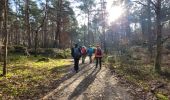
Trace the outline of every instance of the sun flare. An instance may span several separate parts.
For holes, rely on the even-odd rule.
[[[120,6],[116,6],[112,7],[106,11],[108,11],[108,23],[114,22],[116,20],[121,17],[124,11],[122,7]]]

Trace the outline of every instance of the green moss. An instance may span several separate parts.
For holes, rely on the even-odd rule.
[[[2,70],[0,70],[0,75],[3,73]],[[2,67],[3,66],[0,66],[1,69]]]
[[[135,82],[136,84],[137,80],[136,79],[129,75],[125,77],[127,78],[125,79],[127,79],[132,82]]]
[[[160,93],[157,93],[156,96],[158,100],[169,100],[168,97]]]
[[[6,77],[0,77],[0,86],[2,94],[0,92],[0,97],[4,98],[3,97],[4,94],[10,97],[17,97],[21,95],[29,93],[33,94],[38,93],[39,89],[36,89],[36,86],[37,87],[49,84],[55,79],[57,79],[66,74],[64,73],[66,72],[58,72],[56,71],[60,68],[63,68],[71,64],[72,63],[68,60],[64,59],[49,59],[49,62],[43,62],[45,61],[38,62],[37,63],[38,59],[42,58],[42,56],[35,57],[33,56],[29,56],[29,57],[21,55],[10,55],[9,58],[10,58],[8,66],[8,69]],[[54,72],[51,71],[55,70],[54,71]],[[2,71],[1,72],[2,74]],[[4,88],[1,88],[2,87]]]

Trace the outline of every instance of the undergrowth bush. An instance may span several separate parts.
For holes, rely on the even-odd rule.
[[[11,45],[13,46],[8,46],[8,53],[16,54],[20,54],[29,56],[30,55],[26,47],[21,45]]]
[[[37,50],[37,54],[40,55],[53,58],[58,58],[56,59],[61,58],[67,58],[71,56],[71,51],[68,47],[68,49],[63,49],[49,48],[38,48]],[[35,50],[34,49],[30,49],[29,51],[31,54],[35,54]]]

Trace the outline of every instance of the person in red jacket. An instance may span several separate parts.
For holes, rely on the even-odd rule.
[[[99,63],[101,69],[101,62],[103,61],[101,61],[103,53],[102,55],[102,51],[99,45],[96,46],[95,54],[96,64],[96,68],[97,68]]]
[[[87,51],[85,46],[82,46],[81,50],[82,58],[82,64],[86,63],[85,62]]]

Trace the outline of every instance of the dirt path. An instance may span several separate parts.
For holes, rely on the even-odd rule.
[[[122,87],[117,84],[118,82],[115,76],[110,74],[109,68],[108,68],[104,66],[100,69],[101,68],[95,68],[94,64],[90,64],[80,69],[79,73],[76,74],[70,78],[59,85],[56,89],[52,91],[41,99],[46,100],[132,100],[132,98],[128,92],[127,93],[127,89]]]

